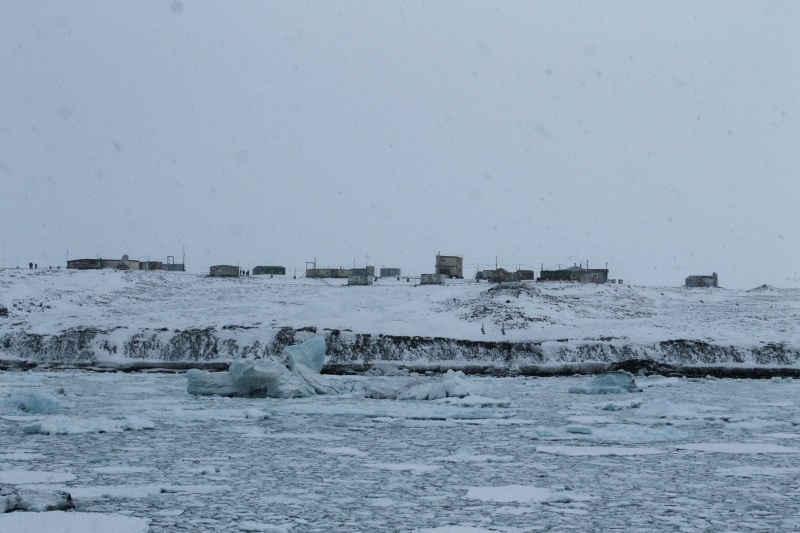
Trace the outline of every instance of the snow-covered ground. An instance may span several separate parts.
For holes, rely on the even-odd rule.
[[[764,359],[778,352],[777,364],[795,364],[800,351],[800,290],[768,287],[757,290],[698,289],[557,283],[531,283],[530,288],[489,290],[492,285],[454,280],[443,286],[415,286],[414,280],[381,279],[372,286],[346,286],[346,281],[263,276],[235,279],[216,279],[191,273],[41,270],[0,270],[0,305],[8,309],[8,317],[0,317],[0,356],[57,359],[59,346],[83,342],[88,348],[80,357],[98,360],[215,358],[214,351],[194,356],[186,351],[201,345],[195,332],[208,332],[220,359],[272,354],[262,351],[283,328],[313,328],[319,332],[341,331],[345,335],[381,335],[542,344],[545,361],[554,352],[565,361],[583,345],[591,343],[634,348],[678,340],[696,341],[710,345],[758,350],[771,347]],[[61,339],[48,346],[48,337],[87,330],[101,333],[89,339]],[[176,333],[192,330],[193,334],[183,339],[188,347],[174,348]],[[746,354],[720,356],[732,360],[759,361]],[[591,359],[596,350],[579,360]]]
[[[365,399],[363,388],[377,383],[396,388],[425,376],[385,376],[329,377],[353,393],[300,399],[234,398],[188,395],[186,376],[174,373],[0,372],[0,488],[27,493],[66,490],[72,495],[76,511],[0,514],[0,531],[55,531],[67,524],[101,524],[93,530],[143,531],[149,521],[150,531],[473,531],[799,531],[800,518],[800,380],[731,380],[636,377],[639,392],[600,395],[568,392],[590,392],[598,380],[589,377],[527,378],[466,378],[482,395],[429,401]]]

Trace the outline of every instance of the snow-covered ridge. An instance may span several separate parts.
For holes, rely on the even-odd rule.
[[[643,358],[670,364],[800,365],[800,291],[792,289],[745,291],[551,283],[499,290],[485,283],[458,282],[443,286],[416,286],[404,280],[378,280],[374,286],[347,286],[340,282],[265,276],[226,280],[188,274],[153,272],[0,270],[0,306],[8,311],[0,315],[0,358],[59,364],[153,361],[180,363],[226,361],[243,358],[280,360],[282,349],[317,334],[325,334],[329,364],[394,362],[476,364],[512,368],[551,363],[609,362]]]

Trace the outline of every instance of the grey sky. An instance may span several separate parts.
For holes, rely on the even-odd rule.
[[[185,247],[189,266],[197,272],[218,263],[277,264],[300,269],[316,256],[319,266],[385,265],[416,273],[432,271],[435,252],[462,254],[468,271],[493,263],[537,267],[586,261],[634,284],[677,285],[688,275],[719,272],[722,286],[748,288],[762,283],[800,287],[800,31],[800,7],[795,1],[745,2],[215,2],[0,1],[0,237],[5,243],[5,266],[65,264],[66,257],[136,257],[162,260]]]

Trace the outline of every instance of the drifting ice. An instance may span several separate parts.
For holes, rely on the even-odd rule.
[[[435,380],[417,383],[398,388],[382,382],[372,383],[367,386],[365,392],[365,397],[379,399],[416,400],[437,400],[452,397],[462,398],[470,395],[482,393],[473,385],[468,383],[463,372],[459,371],[448,370],[445,375]]]
[[[325,342],[323,337],[315,336],[299,345],[291,346],[284,349],[283,353],[289,360],[289,368],[277,362],[251,361],[236,361],[232,363],[227,373],[216,373],[194,369],[187,371],[188,386],[187,390],[189,394],[255,397],[294,398],[308,397],[317,394],[333,394],[339,392],[319,374],[325,359]]]
[[[34,391],[10,397],[6,399],[5,403],[13,409],[32,414],[52,414],[56,412],[60,402],[54,397],[46,393]]]
[[[625,371],[616,371],[594,377],[584,386],[569,387],[568,392],[578,394],[619,394],[635,392],[642,392],[635,383],[633,375]]]
[[[334,381],[320,374],[325,361],[325,342],[323,337],[315,336],[298,345],[287,347],[283,352],[289,362],[288,367],[276,362],[250,361],[234,361],[226,374],[192,369],[187,372],[188,385],[187,392],[194,395],[213,395],[250,397],[301,398],[321,394],[339,394],[352,391],[353,386],[337,386]],[[448,398],[463,398],[467,396],[481,394],[482,390],[467,381],[463,372],[450,370],[440,378],[415,382],[399,386],[378,380],[365,386],[364,394],[366,398],[406,400],[438,400]]]

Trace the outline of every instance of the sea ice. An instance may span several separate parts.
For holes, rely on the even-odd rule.
[[[696,451],[716,453],[743,454],[762,454],[785,453],[800,453],[800,448],[787,447],[766,443],[737,443],[728,442],[724,443],[690,443],[676,446],[678,449]]]
[[[412,533],[496,533],[497,529],[487,529],[482,527],[466,526],[454,526],[431,527],[427,527],[420,529],[415,529]]]
[[[611,443],[644,443],[683,439],[687,438],[687,432],[671,427],[652,427],[633,424],[608,424],[603,426],[596,427],[580,425],[569,425],[561,429],[538,426],[527,432],[522,432],[532,439],[585,441]]]
[[[298,345],[285,348],[283,353],[289,360],[289,368],[277,362],[259,361],[234,361],[226,374],[190,369],[186,375],[188,380],[187,393],[194,395],[210,395],[251,397],[302,398],[318,395],[333,395],[353,392],[354,383],[338,385],[329,377],[319,374],[325,359],[325,345],[323,336],[315,336]],[[463,372],[450,370],[441,377],[397,385],[381,379],[363,386],[363,397],[377,399],[418,400],[437,400],[475,396],[477,400],[464,402],[463,407],[488,406],[510,406],[508,399],[500,401],[481,397],[482,388],[468,381]]]
[[[19,511],[38,512],[75,509],[75,505],[69,492],[48,488],[44,489],[36,485],[19,488],[0,486],[0,513],[6,513]]]
[[[27,413],[36,414],[52,414],[56,412],[59,405],[59,401],[51,395],[43,392],[34,391],[18,395],[15,395],[5,399],[4,403],[13,409]]]
[[[800,467],[774,467],[762,466],[745,465],[741,466],[718,468],[715,473],[720,476],[729,477],[740,477],[751,478],[761,476],[789,476],[796,477],[800,472]]]
[[[642,392],[635,383],[633,375],[625,371],[616,371],[593,377],[587,382],[585,386],[576,386],[568,388],[568,392],[578,394],[619,394],[637,392]]]
[[[540,452],[558,455],[579,456],[623,456],[646,455],[652,455],[665,453],[664,450],[643,447],[639,448],[633,447],[591,446],[584,447],[580,446],[537,446],[536,450]]]
[[[106,533],[148,533],[150,519],[98,513],[52,511],[37,513],[12,513],[0,514],[0,531],[11,532],[79,532],[96,531]]]
[[[466,526],[454,526],[431,527],[427,527],[420,529],[416,529],[411,533],[496,533],[497,529],[487,529],[482,527]]]
[[[664,399],[657,399],[645,403],[639,407],[638,415],[646,417],[665,418],[697,419],[714,420],[722,417],[723,408],[695,403],[693,404],[676,404]]]
[[[464,452],[460,452],[449,456],[432,458],[435,461],[439,461],[453,463],[485,463],[498,462],[502,463],[511,462],[514,460],[514,456],[504,455],[476,454],[472,454]]]
[[[310,338],[301,344],[289,346],[283,349],[283,354],[289,359],[289,368],[294,372],[299,365],[307,368],[318,374],[320,373],[324,365],[325,359],[325,340],[323,336],[318,335]]]
[[[336,447],[334,448],[322,448],[321,451],[325,453],[337,455],[351,456],[358,457],[365,457],[368,455],[367,453],[352,447]]]
[[[295,398],[309,397],[318,394],[330,394],[338,392],[319,372],[325,359],[325,346],[323,337],[315,336],[298,345],[285,348],[283,353],[289,360],[290,368],[280,363],[267,361],[234,361],[226,373],[218,373],[192,369],[187,372],[186,376],[188,380],[187,393],[194,395],[210,395],[252,397]]]
[[[612,402],[607,402],[603,404],[598,405],[599,409],[607,411],[619,411],[623,410],[639,408],[642,404],[642,400],[628,400],[630,401]]]
[[[364,463],[365,467],[395,471],[411,472],[416,474],[429,472],[437,470],[441,468],[440,466],[414,463]]]
[[[82,419],[63,416],[55,416],[23,427],[23,434],[70,435],[93,433],[116,433],[126,431],[132,431],[151,430],[155,427],[153,422],[149,420],[136,415],[129,415],[121,419],[111,419],[103,417],[98,417]]]
[[[4,453],[0,453],[0,460],[9,461],[29,461],[40,460],[45,459],[46,455],[38,453],[33,453],[22,450],[16,450],[18,451]]]
[[[443,376],[403,385],[398,387],[387,382],[378,381],[367,385],[365,391],[365,397],[379,399],[414,400],[441,400],[447,398],[464,398],[472,395],[479,396],[483,392],[482,388],[468,381],[463,372],[459,371],[448,370]],[[497,400],[490,400],[482,397],[476,401],[480,405],[496,405]],[[476,403],[470,401],[464,405],[472,406]],[[507,400],[502,402],[505,405],[509,404]]]
[[[0,483],[4,483],[14,485],[33,484],[56,483],[61,483],[73,481],[77,478],[74,474],[62,472],[34,471],[29,470],[0,470]]]
[[[466,495],[467,499],[475,499],[489,502],[504,503],[569,503],[577,501],[585,501],[592,500],[589,496],[561,489],[557,490],[527,485],[508,485],[504,486],[476,487],[469,488]]]

